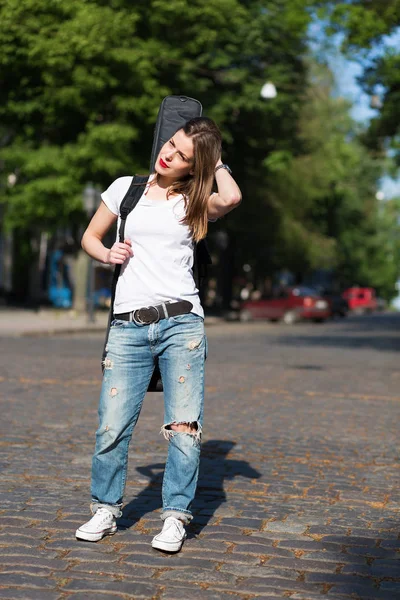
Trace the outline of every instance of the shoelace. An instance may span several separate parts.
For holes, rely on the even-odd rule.
[[[107,521],[110,517],[111,512],[104,508],[99,508],[96,513],[96,517],[98,515],[101,522],[103,522]]]
[[[180,536],[182,533],[183,525],[184,524],[180,525],[180,521],[176,519],[167,519],[166,522],[167,528],[166,526],[165,531],[169,530],[171,527],[175,527],[179,534]]]

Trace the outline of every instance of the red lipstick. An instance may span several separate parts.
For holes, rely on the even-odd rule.
[[[161,166],[163,168],[169,168],[169,167],[162,159],[161,157],[159,160],[160,167]]]

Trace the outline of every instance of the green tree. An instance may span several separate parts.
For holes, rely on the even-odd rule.
[[[296,0],[243,1],[235,0],[169,0],[139,0],[134,3],[127,0],[0,0],[0,40],[1,48],[0,124],[5,127],[0,157],[3,162],[3,181],[11,171],[17,173],[18,181],[12,188],[3,187],[3,197],[8,203],[8,222],[22,226],[28,223],[51,229],[80,217],[81,191],[86,181],[93,181],[103,187],[120,174],[147,171],[156,114],[162,98],[171,93],[191,95],[201,100],[207,113],[218,121],[224,132],[227,154],[237,173],[248,191],[261,186],[260,162],[273,147],[290,148],[299,107],[299,94],[304,85],[305,71],[302,59],[310,15],[306,8],[314,3],[308,0],[301,7]],[[267,78],[272,79],[280,91],[274,103],[265,104],[258,93]]]
[[[387,218],[383,216],[376,198],[377,184],[385,164],[366,148],[359,137],[362,131],[349,115],[350,104],[346,101],[332,96],[333,83],[331,74],[326,68],[312,64],[310,71],[310,84],[298,123],[301,152],[293,157],[273,152],[265,161],[270,171],[270,193],[281,215],[277,249],[280,264],[295,272],[300,279],[313,269],[333,268],[342,288],[356,283],[376,287],[379,293],[387,297],[393,295],[398,265],[398,256],[390,250],[393,239]]]
[[[379,110],[376,117],[372,119],[369,129],[365,136],[364,141],[372,148],[379,152],[384,152],[391,143],[397,157],[397,163],[400,164],[400,53],[399,44],[392,45],[387,37],[394,33],[398,37],[400,21],[400,0],[353,0],[347,1],[338,0],[325,4],[324,12],[329,14],[330,24],[330,31],[341,32],[343,36],[342,48],[349,58],[360,61],[364,69],[363,75],[360,80],[366,92],[371,95],[373,106]]]

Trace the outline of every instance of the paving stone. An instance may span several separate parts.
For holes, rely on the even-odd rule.
[[[393,595],[397,594],[400,598],[400,584],[399,582],[389,581],[381,581],[380,584],[379,588],[381,592],[385,592],[392,593]]]
[[[17,565],[6,565],[1,569],[1,573],[5,575],[9,574],[25,576],[42,577],[53,577],[57,572],[62,579],[63,575],[65,578],[65,571],[68,565],[66,564],[62,567],[64,571],[59,571],[54,569],[50,569],[46,567],[19,564]]]
[[[273,590],[275,594],[279,591],[286,592],[297,592],[301,591],[306,592],[320,591],[323,587],[321,585],[306,583],[300,581],[271,576],[263,578],[257,577],[252,577],[242,581],[239,581],[236,585],[236,591],[244,591],[250,594],[264,593],[264,590]]]
[[[154,550],[145,554],[134,554],[123,557],[123,564],[130,565],[143,565],[156,568],[180,568],[189,565],[201,568],[214,568],[215,564],[213,561],[205,559],[199,559],[186,554],[182,552],[178,554],[172,554],[162,553]]]
[[[353,564],[346,565],[340,570],[341,574],[348,574],[353,575],[353,574],[366,576],[370,577],[372,574],[372,569],[370,565],[364,564],[365,565],[352,563]]]
[[[190,567],[185,567],[181,569],[173,569],[162,573],[162,585],[164,581],[171,580],[175,581],[179,580],[213,584],[217,587],[221,587],[226,589],[226,586],[234,588],[236,579],[233,575],[219,571],[210,571],[202,569],[194,570]]]
[[[284,522],[274,521],[275,522],[270,522],[265,525],[264,531],[269,532],[285,533],[289,533],[302,534],[307,530],[307,526],[303,524],[288,523]]]
[[[120,555],[114,551],[115,552],[101,552],[99,548],[94,549],[90,546],[91,547],[77,548],[70,550],[65,558],[69,561],[74,560],[80,560],[92,562],[105,562],[109,563],[116,562],[120,559]]]
[[[185,542],[184,547],[184,553],[199,551],[203,552],[206,550],[207,552],[224,553],[228,550],[227,549],[231,544],[226,541],[216,541],[208,539],[193,538],[193,539],[188,538]]]
[[[71,521],[69,520],[65,520],[61,521],[54,521],[42,525],[47,529],[51,529],[52,532],[59,531],[70,532],[72,538],[73,537],[77,528],[82,522],[82,520]]]
[[[0,596],[2,600],[61,600],[62,596],[60,595],[60,591],[53,592],[42,589],[35,589],[31,588],[27,589],[20,589],[14,588],[4,589],[4,588],[0,590]]]
[[[235,543],[240,544],[258,544],[267,546],[271,546],[276,543],[276,541],[272,534],[268,536],[262,532],[258,533],[253,532],[248,535],[241,535],[236,538]]]
[[[260,530],[263,523],[263,519],[247,518],[237,517],[239,518],[223,518],[218,526],[231,525],[245,529],[253,529]]]
[[[47,541],[44,545],[45,550],[48,552],[71,551],[78,550],[81,545],[85,547],[85,548],[89,548],[89,543],[77,543],[76,539],[72,538],[65,539],[57,539],[53,541]],[[113,553],[113,548],[110,547],[109,553]],[[106,551],[105,550],[100,553],[105,555]]]
[[[94,575],[93,571],[91,572],[80,571],[74,570],[74,567],[70,567],[67,572],[59,574],[55,572],[51,575],[51,579],[57,581],[61,586],[65,585],[69,581],[77,580],[81,581],[85,580],[94,581],[114,581],[122,579],[129,581],[130,579],[129,575],[123,574],[120,578],[120,576],[117,577],[107,572],[98,571],[97,575]],[[139,571],[138,576],[139,580],[141,574]],[[131,573],[131,578],[135,574]]]
[[[35,519],[27,518],[22,516],[20,517],[9,517],[6,522],[3,526],[4,528],[9,527],[17,527],[29,529],[29,526],[33,524],[34,520]]]
[[[330,563],[338,563],[360,565],[365,565],[367,557],[363,555],[357,556],[342,552],[320,551],[322,552],[304,552],[300,557],[301,560],[312,560],[325,562]]]
[[[282,600],[282,596],[277,596],[277,591],[272,589],[270,590],[269,591],[266,587],[261,595],[257,594],[258,595],[253,597],[257,600]],[[247,596],[246,599],[247,600]]]
[[[377,540],[369,538],[357,538],[350,536],[336,536],[328,535],[323,538],[323,542],[333,542],[337,543],[351,547],[352,546],[363,546],[371,548],[376,547]]]
[[[113,577],[119,576],[130,577],[132,574],[132,567],[125,564],[111,563],[109,564],[102,562],[97,563],[93,562],[88,563],[84,562],[80,563],[74,564],[68,569],[66,576],[70,576],[73,572],[77,573],[82,572],[87,573],[92,575],[97,574],[107,574]],[[137,577],[148,578],[152,576],[154,572],[154,569],[141,567],[135,567],[134,574],[138,573]]]
[[[38,576],[31,574],[29,575],[9,573],[4,574],[0,572],[0,589],[7,587],[32,588],[36,588],[46,590],[50,590],[56,588],[56,583],[53,581],[44,577]]]
[[[70,592],[68,595],[68,600],[114,600],[118,599],[121,600],[125,600],[131,598],[134,600],[137,596],[134,594],[120,594],[114,591],[105,591],[103,590],[94,592],[93,591],[81,592]],[[60,600],[64,600],[66,597],[64,593],[60,599]]]
[[[24,567],[35,567],[42,570],[44,569],[51,570],[61,570],[66,569],[68,565],[64,561],[60,560],[48,559],[44,557],[36,558],[38,557],[18,556],[11,556],[1,555],[1,566],[13,566],[20,565]],[[2,572],[5,570],[3,568]]]
[[[355,575],[337,574],[327,573],[306,573],[305,578],[306,582],[319,583],[331,584],[336,585],[357,585],[369,587],[369,582],[372,586],[373,580],[368,580],[360,576]]]
[[[377,587],[353,583],[347,583],[345,584],[335,585],[328,591],[327,598],[345,596],[361,600],[396,600],[393,597],[387,596],[376,588]]]
[[[298,550],[310,551],[317,550],[326,551],[331,550],[337,552],[339,547],[338,544],[321,542],[312,540],[308,538],[298,539],[280,540],[278,546],[280,548],[288,548]]]
[[[323,600],[325,596],[320,594],[322,593],[303,592],[299,592],[291,595],[290,598],[292,600]],[[337,598],[343,598],[343,596],[337,596]],[[326,596],[325,599],[326,600]]]
[[[269,567],[279,567],[282,569],[292,569],[297,571],[312,572],[329,572],[334,573],[336,569],[335,563],[325,563],[321,561],[317,561],[309,560],[301,558],[299,559],[293,558],[289,559],[285,558],[274,558],[265,563]]]
[[[255,565],[260,563],[260,557],[255,555],[251,555],[239,553],[234,554],[232,553],[221,554],[215,555],[214,560],[218,563],[224,562],[225,563],[239,563],[244,564]],[[209,557],[209,554],[206,555]]]
[[[160,600],[188,600],[190,597],[190,600],[244,600],[246,596],[230,593],[232,592],[226,593],[219,591],[201,588],[195,588],[186,584],[183,588],[172,587],[161,594]],[[256,600],[260,600],[258,596]]]
[[[8,538],[11,539],[23,538],[32,540],[43,539],[44,533],[41,529],[40,531],[33,528],[24,528],[12,526],[3,526],[0,532],[0,543],[1,543]]]
[[[203,537],[209,537],[216,534],[219,536],[226,534],[230,536],[235,536],[241,537],[245,535],[241,532],[247,527],[241,527],[237,525],[236,526],[232,525],[220,525],[216,526],[207,526],[201,533]]]
[[[276,531],[264,531],[256,533],[257,537],[264,537],[270,540],[275,543],[285,540],[300,541],[303,537],[302,533],[298,533],[286,531],[280,531],[278,526]],[[252,533],[250,533],[249,537],[253,537]]]
[[[376,559],[373,563],[371,567],[372,576],[379,578],[395,578],[400,580],[400,560],[389,561],[381,559]]]
[[[253,567],[247,565],[235,564],[223,564],[219,571],[222,572],[231,573],[240,577],[253,577],[258,578],[267,577],[280,577],[284,579],[297,580],[299,579],[299,573],[288,569],[270,566],[268,561],[267,563]]]
[[[400,551],[400,537],[399,539],[391,540],[382,540],[381,544],[380,545],[381,548],[387,548],[394,549]]]
[[[74,580],[67,583],[62,589],[63,592],[71,592],[75,591],[87,593],[91,593],[94,599],[98,593],[101,598],[103,592],[115,593],[119,595],[126,595],[132,598],[144,598],[148,599],[153,597],[157,593],[158,588],[157,584],[143,583],[139,580],[139,575],[136,581],[120,581],[110,582],[91,580]]]
[[[51,559],[57,558],[58,554],[54,551],[46,551],[38,548],[38,546],[33,546],[13,545],[8,546],[4,546],[0,547],[1,555],[13,557],[31,557],[35,558],[41,556]]]
[[[395,558],[396,554],[393,553],[389,550],[379,547],[352,546],[348,546],[346,549],[346,553],[350,555],[356,555],[365,557],[380,558]],[[400,555],[397,557],[400,558]]]
[[[256,544],[238,544],[233,548],[232,553],[234,554],[241,553],[239,554],[247,553],[251,555],[256,555],[258,556],[263,555],[272,556],[293,557],[293,552],[288,550],[282,549],[272,546]]]
[[[25,519],[30,519],[30,520],[46,522],[47,521],[54,522],[57,518],[57,512],[39,511],[26,509],[20,512],[20,516]]]

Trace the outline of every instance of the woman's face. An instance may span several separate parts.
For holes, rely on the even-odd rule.
[[[175,180],[183,178],[189,174],[192,174],[193,170],[194,157],[193,152],[193,142],[191,138],[186,135],[182,129],[176,132],[162,147],[158,156],[155,166],[155,171],[161,175]]]

